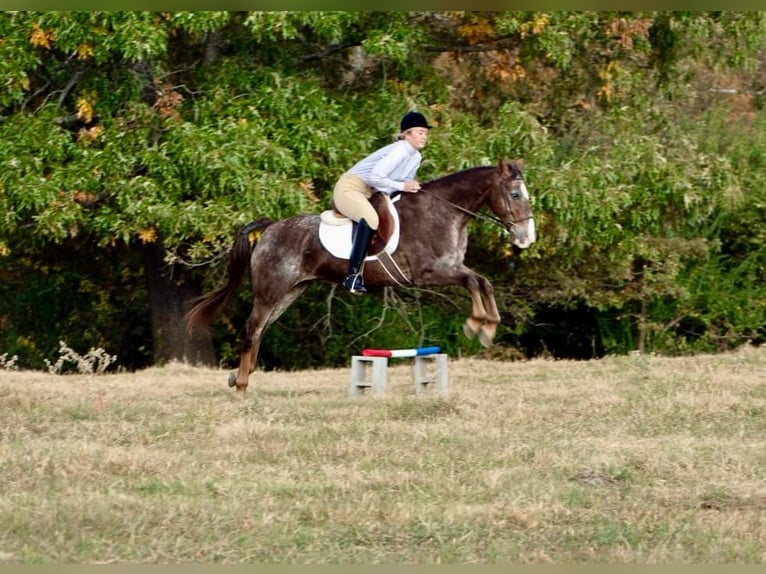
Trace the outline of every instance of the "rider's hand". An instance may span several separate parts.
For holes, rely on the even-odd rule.
[[[407,192],[411,192],[411,193],[419,191],[421,187],[420,183],[416,181],[412,180],[408,180],[404,182],[404,191]]]

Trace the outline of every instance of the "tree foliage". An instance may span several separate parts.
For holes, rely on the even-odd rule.
[[[134,368],[157,361],[157,326],[148,328],[154,275],[163,271],[168,289],[203,289],[217,284],[234,230],[257,216],[279,218],[326,207],[335,178],[369,150],[390,141],[405,110],[423,109],[435,125],[420,174],[422,180],[505,157],[523,157],[541,239],[523,254],[513,254],[502,231],[480,221],[471,224],[470,263],[493,279],[505,320],[494,356],[520,356],[539,330],[536,317],[585,309],[598,318],[596,330],[606,353],[637,349],[671,353],[722,349],[764,337],[764,159],[766,152],[762,123],[764,15],[757,12],[146,12],[7,12],[0,14],[0,262],[0,351],[20,354],[22,365],[38,367],[55,356],[59,341],[110,350]],[[352,304],[329,287],[316,286],[287,313],[264,343],[264,365],[293,367],[341,363],[350,345],[435,342],[455,353],[480,352],[476,345],[454,335],[466,306],[461,293],[403,290]],[[234,361],[241,322],[250,309],[245,291],[214,329],[213,340],[222,363]],[[163,250],[167,269],[152,268],[149,248]],[[315,354],[300,350],[306,336],[316,339]]]

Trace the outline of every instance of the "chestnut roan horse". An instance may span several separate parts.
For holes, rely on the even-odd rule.
[[[492,344],[500,318],[491,283],[464,264],[467,241],[467,223],[473,217],[485,217],[493,220],[509,231],[512,244],[521,249],[529,247],[535,240],[535,227],[531,212],[530,199],[521,173],[521,162],[499,161],[497,165],[470,168],[424,183],[419,193],[403,193],[396,205],[400,222],[399,246],[391,256],[399,281],[377,260],[364,263],[363,278],[366,286],[393,286],[401,283],[419,286],[438,286],[461,285],[469,291],[473,309],[462,328],[467,337],[478,335],[483,346],[488,347]],[[188,328],[207,327],[213,315],[223,307],[241,283],[249,261],[254,302],[243,333],[239,368],[229,374],[229,385],[244,393],[251,373],[255,370],[260,344],[265,331],[304,291],[311,281],[340,283],[345,275],[348,261],[331,255],[319,242],[320,214],[302,214],[278,221],[260,219],[244,226],[236,238],[229,255],[227,284],[196,299],[186,315]],[[493,214],[478,213],[486,205]]]

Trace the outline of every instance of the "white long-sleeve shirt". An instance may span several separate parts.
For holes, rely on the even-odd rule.
[[[355,164],[347,173],[355,175],[364,180],[370,187],[382,192],[390,194],[395,191],[404,191],[404,181],[409,180],[414,180],[417,171],[421,163],[421,153],[406,140],[399,140],[375,151]]]

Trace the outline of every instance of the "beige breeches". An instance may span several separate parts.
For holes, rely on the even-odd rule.
[[[379,223],[378,215],[368,200],[372,195],[372,191],[362,179],[357,176],[348,174],[343,174],[336,183],[333,193],[333,201],[337,209],[347,217],[358,222],[361,218],[365,219],[371,229],[377,230]]]

